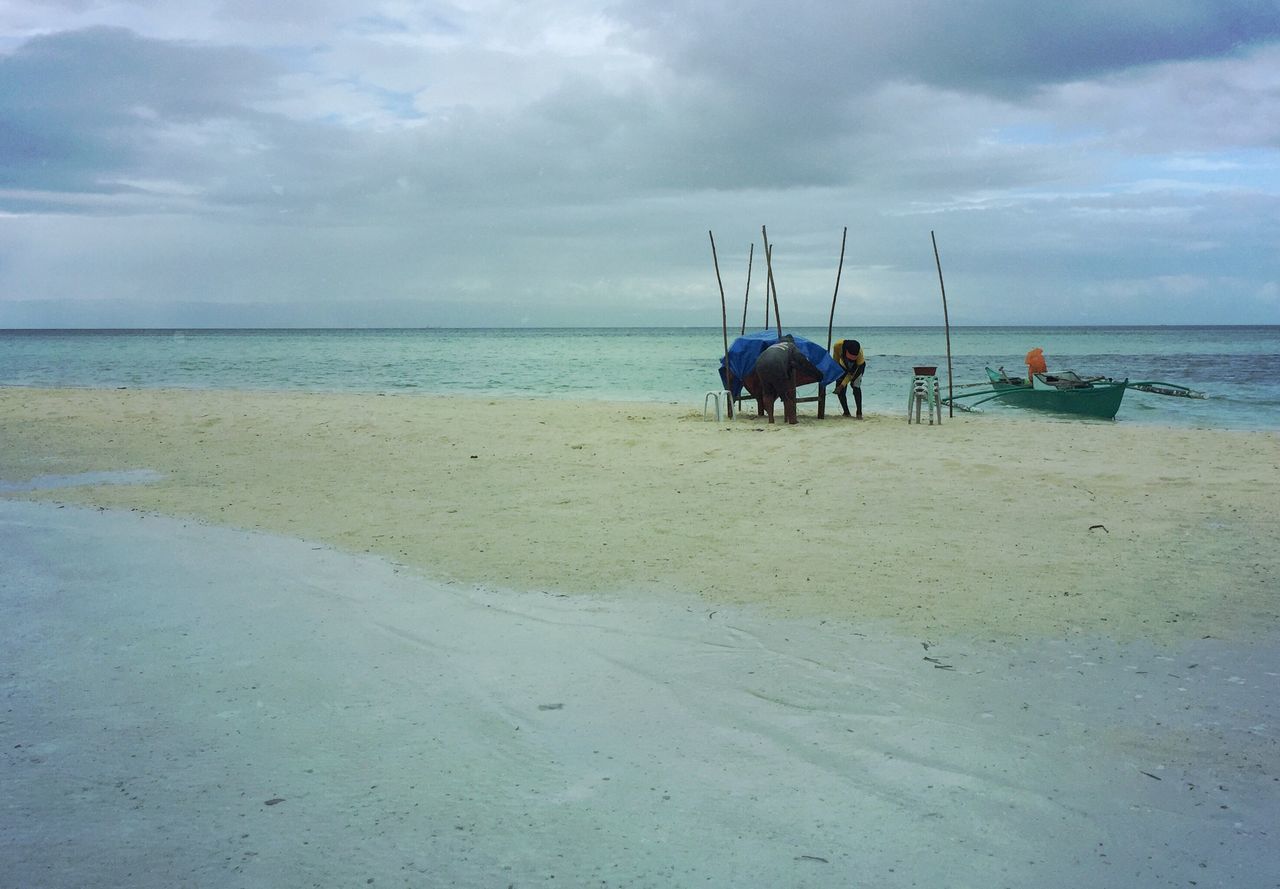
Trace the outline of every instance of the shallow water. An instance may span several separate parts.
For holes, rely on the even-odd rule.
[[[705,393],[718,387],[717,367],[724,350],[724,334],[719,328],[200,330],[98,331],[0,331],[0,384],[24,386],[129,387],[473,394],[581,399],[677,402],[700,408]],[[1280,429],[1280,327],[961,327],[950,330],[951,373],[948,379],[947,340],[942,327],[885,327],[835,331],[833,336],[860,338],[870,362],[863,390],[869,412],[903,411],[914,364],[937,364],[943,388],[982,382],[986,365],[1021,372],[1023,355],[1034,346],[1044,348],[1052,369],[1180,384],[1207,393],[1205,401],[1127,392],[1118,422],[1242,429]],[[826,345],[826,328],[794,328],[794,333]],[[992,404],[992,412],[1017,410]]]
[[[0,479],[0,494],[93,485],[113,485],[146,484],[162,480],[164,474],[151,470],[142,469],[138,470],[94,471],[64,475],[44,475],[20,482],[13,482]]]

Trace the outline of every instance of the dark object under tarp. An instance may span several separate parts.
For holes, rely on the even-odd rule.
[[[740,397],[744,384],[753,397],[757,394],[752,385],[752,372],[759,356],[768,347],[780,341],[776,331],[766,330],[738,337],[729,347],[728,363],[732,378],[731,384],[725,377],[725,359],[721,358],[719,371],[722,383],[735,399]],[[840,379],[844,371],[822,346],[797,335],[791,335],[795,344],[806,358],[823,374],[821,380],[812,379],[809,375],[797,374],[797,386],[818,383],[822,389]]]

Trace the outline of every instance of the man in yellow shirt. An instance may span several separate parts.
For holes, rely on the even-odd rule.
[[[832,356],[845,372],[835,384],[835,392],[842,407],[844,416],[851,416],[847,400],[846,388],[852,388],[856,410],[856,418],[863,419],[861,382],[866,369],[866,358],[859,341],[852,339],[843,339],[835,343],[832,349]]]

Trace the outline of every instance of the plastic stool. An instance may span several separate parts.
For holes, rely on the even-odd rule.
[[[707,392],[704,397],[704,405],[703,414],[704,420],[707,416],[708,405],[714,398],[715,410],[715,420],[720,423],[721,417],[721,396],[725,396],[725,407],[727,412],[731,415],[732,411],[732,395],[727,391],[713,390]]]
[[[935,415],[939,426],[942,422],[940,391],[939,381],[936,375],[915,375],[910,388],[907,409],[907,421],[911,424],[914,411],[914,423],[921,424],[922,407],[928,406],[928,424],[933,426]]]

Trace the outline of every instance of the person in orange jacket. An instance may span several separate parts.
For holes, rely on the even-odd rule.
[[[1028,370],[1027,381],[1027,385],[1032,385],[1034,374],[1038,373],[1042,374],[1047,372],[1047,366],[1042,348],[1037,347],[1028,352],[1025,358],[1025,362]]]

